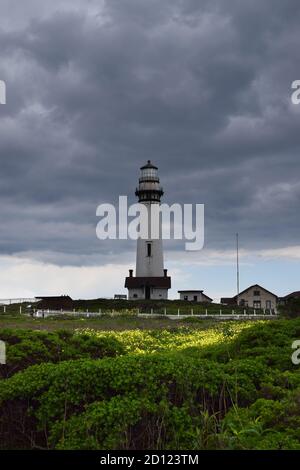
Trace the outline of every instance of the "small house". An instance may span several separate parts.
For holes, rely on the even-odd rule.
[[[244,307],[249,307],[257,309],[261,309],[276,310],[278,302],[278,297],[276,295],[265,288],[257,284],[255,284],[247,288],[234,297],[228,298],[221,298],[221,303],[227,305],[237,305]]]
[[[212,299],[203,292],[203,290],[179,290],[178,292],[180,295],[180,300],[198,302],[202,302],[211,303],[213,299]]]

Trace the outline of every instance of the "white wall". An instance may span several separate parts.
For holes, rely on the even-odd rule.
[[[168,299],[168,289],[154,288],[152,288],[151,291],[151,298],[154,299],[158,299],[156,300],[163,299]]]
[[[152,240],[150,236],[147,240],[141,239],[137,239],[136,266],[136,270],[135,277],[161,277],[164,275],[163,268],[164,270],[163,254],[162,239],[153,239]],[[151,231],[150,208],[151,204],[147,202],[148,203],[142,203],[147,207],[148,213],[148,232],[151,236]],[[151,255],[149,258],[147,255],[147,242],[151,242]],[[160,228],[160,234],[161,232],[161,226]]]
[[[156,288],[151,288],[150,295],[150,299],[155,300],[163,299],[167,299],[168,297],[168,289]],[[128,299],[131,300],[138,300],[145,299],[145,292],[143,288],[132,288],[128,289]],[[138,297],[134,297],[134,294],[138,295],[136,296]]]
[[[144,289],[140,288],[129,288],[128,291],[128,299],[131,300],[135,300],[144,299],[145,297]],[[136,295],[137,297],[134,296]]]
[[[239,302],[240,304],[243,299],[247,302],[249,307],[254,307],[254,302],[256,301],[260,301],[261,303],[261,307],[262,309],[269,308],[267,304],[267,301],[271,301],[271,309],[276,309],[277,301],[277,299],[275,295],[271,294],[263,289],[259,287],[256,288],[254,287],[239,296]],[[254,296],[254,291],[256,291],[257,290],[261,291],[259,296]]]

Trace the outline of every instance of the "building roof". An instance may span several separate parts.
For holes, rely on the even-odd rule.
[[[152,164],[150,160],[148,160],[146,165],[145,165],[140,168],[141,170],[150,168],[153,169],[159,169],[154,165]]]
[[[203,293],[202,292],[202,296],[210,300],[211,301],[212,301],[214,300],[207,295]]]
[[[257,284],[253,284],[255,285],[252,285],[240,292],[239,295],[236,295],[232,297],[223,297],[220,299],[221,303],[228,304],[234,304],[237,299],[238,296],[240,298],[243,294],[252,289],[257,288],[261,289],[275,297],[278,298],[278,296],[265,288]]]
[[[64,296],[37,296],[36,298],[38,301],[35,305],[36,308],[42,309],[47,310],[45,309],[58,310],[72,308],[73,304],[73,301],[71,297],[67,295],[62,295]]]
[[[178,293],[185,293],[192,292],[203,293],[203,290],[189,289],[187,290],[178,290]]]
[[[207,295],[203,293],[203,290],[190,289],[188,290],[178,290],[178,293],[196,293],[200,294],[204,297],[207,298],[207,299],[212,301],[213,299],[211,298]]]
[[[167,276],[162,276],[164,277],[126,277],[125,283],[125,287],[128,288],[139,288],[147,286],[158,288],[164,288],[169,289],[171,286],[171,277]]]
[[[40,300],[71,300],[72,302],[72,298],[70,296],[66,295],[61,295],[63,296],[35,296],[35,299]]]
[[[277,298],[278,296],[265,288],[260,285],[256,284],[255,284],[245,289],[241,292],[240,292],[238,296],[240,297],[243,294],[249,290],[254,288],[258,288],[263,290],[276,297]],[[237,298],[237,295],[233,297],[233,298]]]
[[[286,295],[286,296],[280,298],[286,300],[292,298],[299,298],[300,296],[300,291],[295,291],[291,293]]]
[[[221,304],[234,304],[235,302],[235,297],[222,297],[220,300]]]

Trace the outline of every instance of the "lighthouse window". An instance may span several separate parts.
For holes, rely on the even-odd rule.
[[[157,177],[157,170],[153,169],[144,169],[142,173],[142,176],[146,178],[153,178]]]
[[[152,251],[151,243],[147,243],[147,257],[151,257],[151,249]]]

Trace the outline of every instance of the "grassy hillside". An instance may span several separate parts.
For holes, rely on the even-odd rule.
[[[292,341],[300,338],[300,320],[280,320],[271,322],[222,323],[202,330],[184,326],[154,330],[102,331],[89,328],[72,331],[41,331],[4,329],[0,331],[0,338],[7,343],[8,360],[6,366],[1,366],[0,393],[0,431],[2,448],[110,449],[300,449],[300,380],[299,367],[291,363]]]

